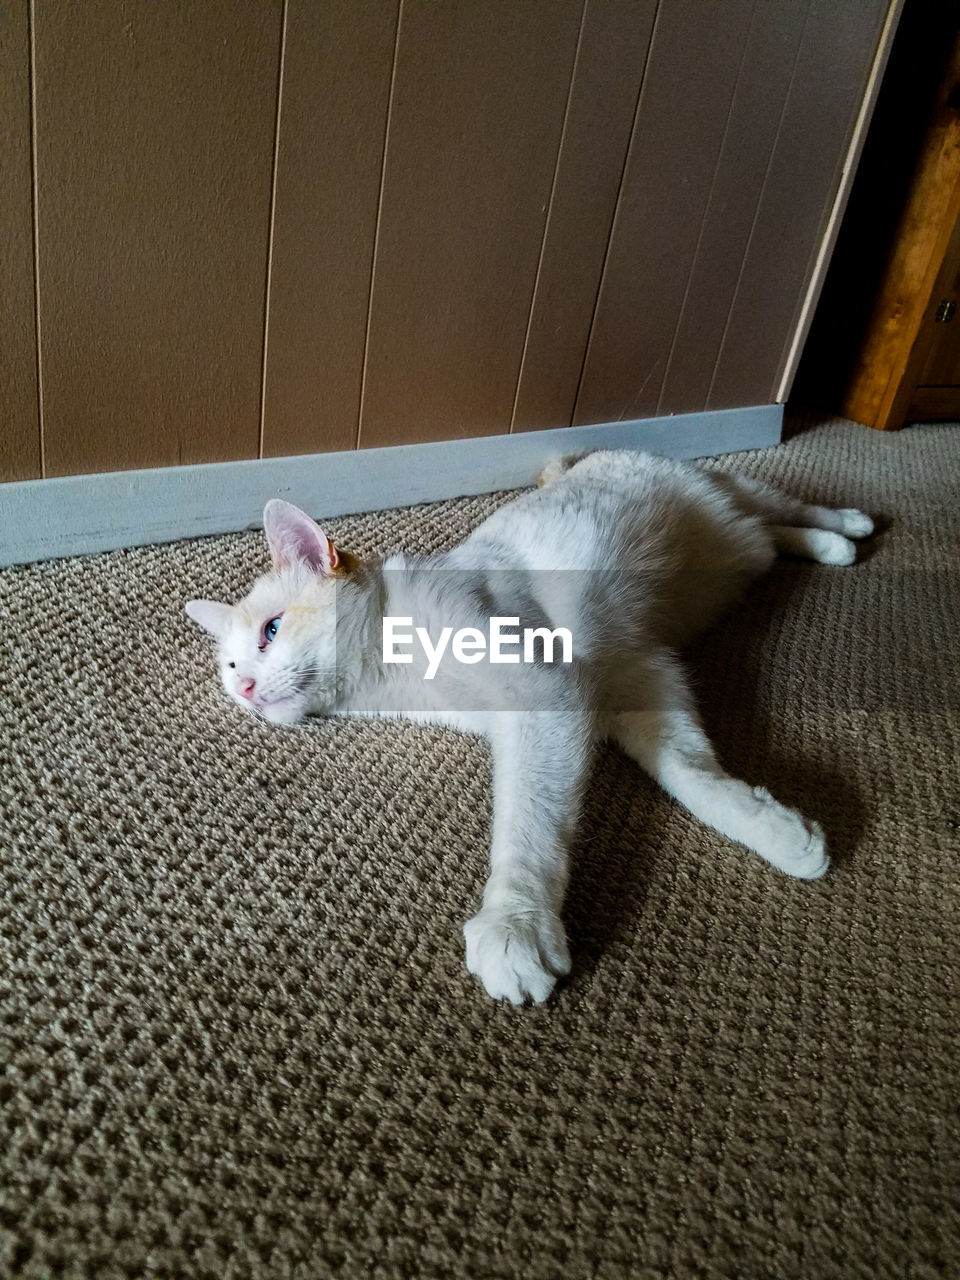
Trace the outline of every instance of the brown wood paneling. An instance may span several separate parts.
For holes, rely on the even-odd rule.
[[[659,9],[574,416],[575,424],[644,417],[655,413],[691,265],[695,251],[754,8],[753,0],[733,0],[721,5],[704,5],[701,0],[673,0]]]
[[[362,4],[319,3],[315,0],[288,0],[281,100],[265,370],[263,453],[269,457],[354,447],[357,435],[364,347],[386,121],[400,0],[367,0]]]
[[[551,203],[549,209],[512,422],[512,430],[560,427],[571,421],[602,268],[620,184],[656,8],[655,0],[615,6],[604,0],[587,0]]]
[[[710,409],[774,401],[781,369],[802,305],[804,292],[826,224],[887,11],[887,0],[814,0],[805,27],[796,66],[738,283],[707,404]]]
[[[3,184],[3,197],[0,201],[0,406],[0,481],[36,478],[42,473],[38,396],[32,200],[29,11],[25,3],[5,5],[0,16],[0,172]]]
[[[557,0],[547,8],[524,0],[450,0],[443,4],[407,0],[402,6],[373,284],[359,443],[365,446],[490,434],[508,430],[581,19],[581,0]]]
[[[657,407],[659,413],[693,412],[705,409],[719,352],[792,77],[810,3],[764,4],[755,9],[734,93],[714,177]]]
[[[282,0],[196,0],[172,5],[133,0],[89,5],[49,0],[36,7],[38,232],[45,449],[49,474],[252,457],[258,452],[265,286],[282,12]]]
[[[6,198],[0,207],[4,331],[0,357],[6,418],[0,441],[0,479],[46,472],[58,474],[453,438],[772,400],[837,184],[888,0],[553,0],[371,0],[363,5],[305,0],[117,0],[111,6],[54,1],[4,10],[0,132]],[[29,17],[34,11],[37,202],[31,192]],[[34,317],[33,213],[37,214],[40,317]]]

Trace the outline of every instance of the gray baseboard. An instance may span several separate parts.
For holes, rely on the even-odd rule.
[[[257,528],[266,499],[280,495],[319,517],[331,517],[531,485],[547,461],[561,453],[600,448],[635,448],[685,458],[770,446],[780,441],[783,405],[764,406],[398,447],[53,478],[0,484],[0,566]]]

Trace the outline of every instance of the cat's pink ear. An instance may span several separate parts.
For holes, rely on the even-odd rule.
[[[224,637],[231,623],[234,611],[230,605],[208,600],[190,600],[185,607],[186,613],[196,622],[207,631],[219,639]]]
[[[339,553],[322,529],[304,512],[292,504],[280,499],[272,499],[265,505],[263,521],[274,567],[280,569],[301,564],[320,574],[331,574],[340,564]]]

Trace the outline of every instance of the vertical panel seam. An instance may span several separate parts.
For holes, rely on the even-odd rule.
[[[403,12],[404,0],[399,0],[398,7],[393,56],[387,100],[376,214],[371,259],[367,307],[355,443],[355,449],[360,449],[367,381],[369,349],[375,281],[381,228],[387,159],[393,108]]]
[[[571,415],[571,425],[575,424],[578,411],[584,377],[594,336],[599,303],[607,272],[611,246],[615,235],[620,210],[624,184],[634,146],[648,69],[655,41],[663,0],[657,0],[656,8],[639,80],[631,130],[623,162],[602,264],[596,290],[587,339],[584,349]]]
[[[798,42],[789,84],[784,97],[776,131],[771,146],[751,225],[723,329],[707,395],[705,409],[710,406],[728,335],[730,324],[737,302],[747,261],[749,257],[766,191],[790,102],[794,89],[799,62],[806,38],[814,0],[808,0],[804,23]]]
[[[37,140],[37,90],[35,26],[36,22],[36,0],[30,0],[27,10],[29,57],[30,145],[31,167],[31,208],[35,318],[34,322],[35,344],[35,367],[37,402],[37,423],[40,469],[41,477],[46,478],[45,434],[44,426],[41,331],[39,245],[39,220]]]
[[[280,46],[278,62],[274,144],[271,177],[270,205],[266,251],[266,263],[263,318],[263,335],[261,357],[261,379],[257,455],[260,459],[264,457],[267,369],[273,258],[275,232],[282,102],[288,14],[288,0],[283,0],[281,12]]]
[[[758,15],[759,0],[754,0],[751,18],[731,95],[723,132],[718,148],[710,186],[705,201],[696,243],[691,259],[686,283],[677,316],[674,332],[663,373],[655,411],[658,416],[663,413],[663,402],[669,374],[687,307],[695,271],[699,258],[708,217],[716,188],[722,160],[733,117],[736,102],[750,45],[750,41]]]
[[[546,214],[544,221],[538,258],[519,364],[509,427],[510,435],[514,430],[517,409],[538,291],[540,283],[547,240],[554,210],[557,184],[564,144],[566,139],[575,80],[580,59],[586,16],[589,0],[583,0],[577,38],[556,157]]]

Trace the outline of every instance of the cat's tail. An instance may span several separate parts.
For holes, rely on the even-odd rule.
[[[565,454],[549,462],[540,475],[537,482],[538,487],[543,487],[560,479],[574,466],[588,455],[590,451],[581,451],[581,452]]]

